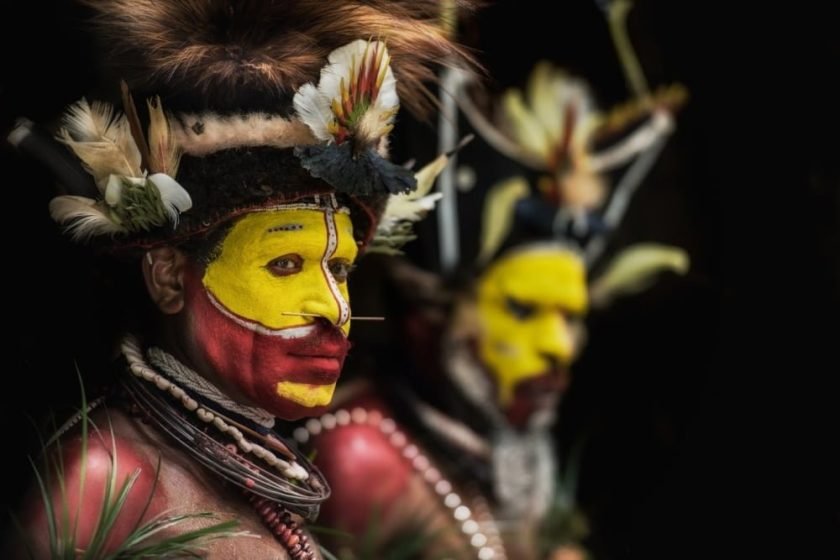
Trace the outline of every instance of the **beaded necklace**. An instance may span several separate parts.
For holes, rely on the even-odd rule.
[[[193,379],[199,376],[178,362],[178,367],[171,367],[173,358],[158,349],[153,352],[158,371],[145,361],[139,341],[130,335],[122,342],[122,351],[127,361],[129,374],[122,377],[122,386],[135,405],[164,432],[177,442],[202,465],[240,488],[265,525],[285,548],[293,560],[311,560],[315,558],[314,545],[292,517],[293,513],[310,520],[316,519],[321,503],[329,497],[329,487],[320,472],[292,445],[287,445],[279,435],[270,431],[264,434],[266,422],[246,421],[248,417],[265,418],[257,409],[247,410],[238,405],[231,411],[216,399],[207,400],[214,391],[195,392],[194,383],[179,384],[175,380]]]

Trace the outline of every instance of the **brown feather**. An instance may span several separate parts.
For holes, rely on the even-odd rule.
[[[141,156],[141,165],[142,169],[148,170],[149,166],[150,156],[149,147],[142,129],[134,101],[128,86],[124,80],[120,83],[123,102],[123,108],[130,126],[130,130]]]
[[[431,67],[447,61],[477,69],[473,57],[449,40],[439,22],[441,6],[439,0],[304,0],[266,1],[185,0],[170,2],[155,0],[81,0],[95,10],[109,64],[127,80],[136,94],[146,96],[161,94],[170,109],[199,111],[209,109],[232,111],[244,109],[278,112],[277,97],[289,97],[302,84],[317,80],[320,69],[331,51],[356,39],[378,38],[387,42],[402,104],[419,115],[428,110],[434,97],[425,87],[436,76]],[[462,9],[470,6],[465,2],[458,2]]]

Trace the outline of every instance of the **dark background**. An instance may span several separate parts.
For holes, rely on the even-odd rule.
[[[561,412],[559,440],[564,447],[586,438],[579,500],[593,522],[591,546],[597,558],[754,557],[767,551],[823,558],[835,557],[840,524],[837,447],[837,314],[840,309],[840,174],[837,162],[840,88],[831,83],[840,69],[840,45],[830,17],[805,5],[755,6],[738,14],[731,5],[639,0],[630,16],[631,31],[650,85],[683,82],[692,96],[678,119],[678,130],[633,203],[612,249],[637,241],[660,241],[684,247],[692,258],[692,272],[684,278],[666,277],[653,289],[590,317],[590,341]],[[3,251],[7,347],[2,407],[8,483],[1,485],[4,505],[17,501],[30,471],[23,457],[33,441],[27,417],[40,419],[48,409],[64,410],[79,399],[74,367],[97,369],[102,327],[93,319],[106,312],[97,296],[88,255],[60,238],[46,213],[48,176],[0,148],[4,207]],[[536,60],[546,57],[587,78],[604,108],[629,97],[601,12],[593,1],[540,2],[519,0],[492,3],[467,30],[496,88],[521,83]],[[89,61],[93,49],[76,29],[68,2],[27,2],[8,5],[3,20],[3,63],[0,78],[0,128],[4,135],[17,115],[46,123],[83,94],[94,73]],[[409,248],[409,255],[433,268],[436,256],[432,237]],[[413,129],[417,136],[395,139],[395,157],[408,156],[408,146],[434,134],[430,128]]]

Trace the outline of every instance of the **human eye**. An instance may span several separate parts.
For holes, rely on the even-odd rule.
[[[276,276],[288,276],[300,272],[303,262],[302,258],[296,254],[288,254],[276,258],[267,263],[265,267],[270,273]]]
[[[330,272],[338,283],[344,283],[352,270],[356,267],[351,262],[345,259],[335,259],[330,261],[328,265]]]
[[[519,320],[524,320],[530,317],[534,314],[536,309],[534,305],[522,302],[508,296],[505,300],[505,306],[509,313],[510,313]]]

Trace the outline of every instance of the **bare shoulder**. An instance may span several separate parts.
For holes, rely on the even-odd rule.
[[[50,542],[72,543],[75,548],[86,548],[99,542],[104,550],[110,550],[128,537],[140,521],[151,518],[161,512],[161,500],[156,488],[157,468],[133,433],[121,429],[125,421],[118,412],[111,423],[104,414],[97,414],[89,425],[86,437],[78,430],[70,431],[45,453],[43,464],[39,471],[44,483],[43,491],[38,487],[32,488],[21,512],[22,523],[36,558],[50,557]]]
[[[409,488],[413,470],[410,462],[404,456],[402,450],[405,443],[405,436],[391,419],[388,409],[373,397],[348,401],[347,406],[323,417],[321,421],[311,420],[308,426],[316,428],[309,438],[309,447],[316,452],[315,462],[330,483],[332,491],[330,499],[322,506],[321,522],[358,534],[363,531],[374,517],[388,514]]]

